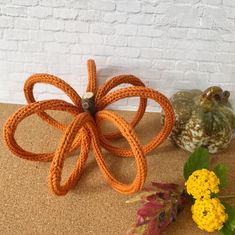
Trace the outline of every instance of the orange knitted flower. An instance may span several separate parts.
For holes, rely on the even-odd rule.
[[[25,95],[28,105],[21,108],[9,118],[4,127],[4,140],[9,149],[16,155],[27,160],[40,161],[52,161],[50,169],[49,180],[49,184],[53,192],[57,195],[65,195],[69,190],[75,186],[84,168],[90,147],[92,147],[98,165],[104,177],[111,186],[116,190],[124,194],[131,194],[136,192],[142,188],[147,174],[147,167],[146,160],[144,155],[151,151],[163,142],[171,132],[174,122],[174,116],[172,107],[169,101],[164,95],[150,88],[146,88],[142,82],[136,77],[132,75],[122,75],[114,77],[106,82],[98,89],[96,89],[96,68],[93,60],[88,60],[88,70],[89,76],[88,81],[87,92],[91,92],[95,95],[94,102],[95,112],[91,114],[84,109],[81,98],[72,87],[62,80],[52,75],[46,74],[36,74],[31,76],[26,82],[24,88]],[[14,135],[18,125],[22,120],[32,114],[36,114],[49,124],[61,130],[63,134],[58,146],[55,152],[47,153],[35,153],[24,150],[16,142]],[[164,125],[161,130],[148,144],[141,146],[138,139],[135,134],[133,129],[141,119],[145,111],[147,98],[153,99],[161,105],[165,113],[165,120]],[[101,147],[116,155],[123,157],[135,157],[137,168],[136,176],[132,183],[128,184],[124,184],[120,182],[113,176],[104,159],[102,152]],[[140,103],[136,114],[130,124],[118,115],[111,111],[105,110],[106,106],[118,100],[129,97],[136,97],[140,97]],[[57,99],[41,101],[35,101],[33,93],[33,88],[36,83],[44,83],[53,85],[66,93],[70,98],[73,104]],[[61,186],[61,176],[65,158],[71,153],[80,147],[80,155],[72,172],[65,183]],[[74,117],[73,121],[67,126],[60,123],[45,112],[47,110],[56,110],[65,111],[71,113]],[[118,128],[120,132],[108,133],[104,134],[101,130],[101,123],[104,119],[110,121]],[[132,149],[120,148],[112,145],[109,140],[121,137],[126,138],[131,148]],[[115,87],[124,83],[132,85],[132,87],[124,88],[112,92],[108,92]]]

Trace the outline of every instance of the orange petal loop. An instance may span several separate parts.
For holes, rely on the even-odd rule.
[[[6,146],[10,149],[12,153],[24,159],[36,161],[52,161],[48,180],[51,190],[57,195],[64,195],[75,186],[84,168],[90,149],[93,149],[94,155],[98,165],[106,181],[117,191],[124,194],[131,194],[137,192],[143,187],[147,173],[147,165],[145,155],[150,152],[162,143],[168,136],[173,128],[174,120],[174,115],[172,107],[168,99],[162,94],[150,88],[146,88],[142,81],[133,75],[122,75],[114,77],[107,81],[98,89],[96,82],[96,66],[94,60],[88,60],[87,64],[88,70],[88,85],[86,91],[91,92],[95,94],[95,108],[96,112],[94,117],[88,112],[84,112],[81,104],[82,99],[72,87],[62,80],[55,76],[47,74],[37,74],[33,75],[25,82],[24,91],[28,105],[22,107],[8,119],[4,127],[3,134]],[[62,136],[55,152],[47,153],[35,153],[27,151],[18,145],[14,137],[18,124],[25,118],[33,114],[37,115],[49,124],[62,131]],[[165,114],[165,120],[164,125],[161,130],[150,142],[142,147],[133,129],[139,122],[144,115],[147,103],[147,99],[151,99],[160,104]],[[102,148],[120,157],[134,157],[136,164],[136,175],[132,183],[126,184],[118,181],[112,174],[106,163],[102,152]],[[129,123],[123,118],[111,111],[105,110],[105,107],[118,100],[130,97],[140,97],[139,107],[132,121]],[[36,101],[33,94],[33,88],[36,83],[43,83],[55,86],[60,89],[71,99],[72,103],[54,99],[42,101]],[[62,172],[64,165],[65,158],[68,157],[78,148],[80,148],[80,153],[75,166],[67,180],[62,186],[61,184]],[[74,117],[73,121],[67,126],[59,122],[46,113],[47,110],[56,110],[68,112]],[[118,128],[118,132],[103,133],[101,129],[101,122],[104,120],[110,121]],[[130,145],[130,149],[113,146],[109,141],[120,137],[124,137]],[[129,84],[129,87],[110,92],[113,88],[122,84]]]

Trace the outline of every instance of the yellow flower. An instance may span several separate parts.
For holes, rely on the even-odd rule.
[[[191,176],[190,176],[185,184],[186,188],[188,194],[192,195],[195,199],[209,199],[211,195],[211,193],[218,193],[219,191],[219,187],[220,181],[219,179],[213,171],[210,171],[206,169],[200,169],[202,170],[197,170],[193,172]]]
[[[228,216],[225,212],[225,209],[218,198],[211,198],[213,199],[208,199],[196,200],[194,205],[193,205],[191,209],[192,211],[192,217],[194,221],[198,226],[201,230],[204,230],[208,232],[213,232],[222,228],[225,222],[228,218]]]

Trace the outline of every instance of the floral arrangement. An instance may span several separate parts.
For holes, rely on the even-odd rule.
[[[186,203],[192,203],[191,209],[193,221],[196,223],[199,229],[209,232],[213,232],[217,231],[224,235],[233,235],[235,228],[235,212],[231,206],[227,203],[223,199],[234,197],[234,195],[221,195],[220,190],[226,187],[227,183],[227,168],[225,164],[219,164],[212,170],[209,169],[209,154],[207,149],[203,147],[200,147],[191,154],[184,166],[184,173],[185,185],[181,186],[177,184],[169,184],[153,182],[151,186],[144,189],[141,193],[127,201],[127,203],[131,203],[141,201],[143,206],[137,211],[137,217],[136,222],[127,233],[127,235],[160,235],[171,223],[175,221],[180,212],[183,210]]]

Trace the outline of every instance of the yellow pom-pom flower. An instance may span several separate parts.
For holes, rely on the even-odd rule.
[[[191,176],[190,176],[185,184],[186,188],[188,194],[192,195],[195,199],[208,199],[211,197],[211,193],[218,193],[219,191],[219,187],[220,181],[219,179],[213,171],[210,171],[206,169],[200,169],[202,170],[197,170],[193,172]]]
[[[213,232],[221,229],[228,218],[228,216],[225,212],[225,209],[218,198],[211,198],[213,199],[208,199],[196,200],[194,205],[192,207],[192,217],[194,221],[198,226],[201,230],[204,230],[208,232]]]

